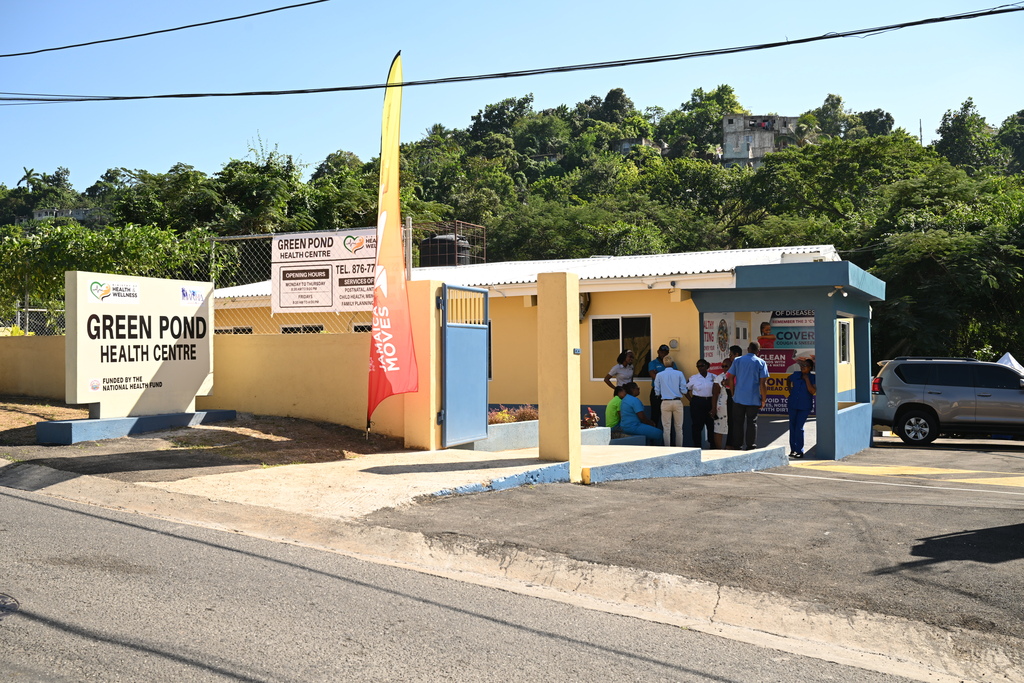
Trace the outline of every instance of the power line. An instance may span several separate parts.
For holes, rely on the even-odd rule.
[[[25,56],[70,49],[106,43],[121,41],[178,31],[248,18],[261,15],[327,2],[329,0],[313,0],[303,3],[222,19],[198,23],[172,28],[164,29],[115,38],[105,39],[58,47],[44,48],[36,50],[17,53],[0,54],[0,58]]]
[[[406,87],[458,83],[614,68],[757,51],[850,37],[870,37],[883,33],[912,27],[993,16],[1024,11],[1024,2],[961,14],[931,18],[872,28],[832,33],[793,40],[658,56],[486,74],[410,81],[395,85],[374,84],[303,89],[222,93],[188,93],[153,95],[115,96],[19,95],[15,93],[0,93],[0,106],[11,106],[21,104],[63,103],[90,101],[124,101],[135,100],[296,95],[373,90],[395,87]]]

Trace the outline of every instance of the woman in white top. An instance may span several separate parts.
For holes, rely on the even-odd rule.
[[[623,386],[633,380],[634,368],[633,369],[634,355],[631,350],[624,350],[617,358],[617,364],[609,372],[604,379],[605,383],[614,390],[616,386]],[[615,384],[610,381],[613,379],[617,380]]]

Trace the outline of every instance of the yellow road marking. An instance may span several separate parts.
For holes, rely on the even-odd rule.
[[[961,475],[961,478],[939,478],[932,481],[1016,487],[1024,488],[1024,476],[1008,473],[985,471],[924,467],[880,465],[852,465],[824,462],[791,462],[790,467],[819,471],[824,471],[865,476],[899,476],[911,478],[927,479],[926,475],[943,475],[950,474]],[[993,477],[963,477],[972,474],[1002,475]]]
[[[980,471],[924,467],[877,465],[851,465],[803,462],[799,463],[790,462],[790,466],[804,468],[854,474],[881,476],[888,476],[934,474],[986,473]]]

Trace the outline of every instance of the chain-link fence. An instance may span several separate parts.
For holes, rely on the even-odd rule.
[[[214,238],[211,256],[211,271],[214,275],[215,289],[214,330],[216,334],[312,334],[369,332],[372,321],[370,311],[322,312],[274,312],[272,302],[272,239],[282,235],[246,235],[248,236]],[[301,233],[307,239],[324,233]]]
[[[54,311],[43,308],[23,308],[16,310],[12,316],[0,317],[0,336],[17,336],[26,335],[51,336],[64,334],[65,326],[64,314],[62,310]]]
[[[209,262],[197,264],[190,272],[178,275],[183,279],[211,279],[215,284],[214,317],[215,334],[369,333],[372,323],[370,310],[338,312],[274,312],[271,299],[272,255],[272,239],[280,234],[215,237],[210,244]],[[484,227],[459,221],[407,225],[403,231],[406,253],[412,266],[458,266],[486,261],[486,231]],[[52,306],[35,300],[34,289],[26,280],[25,293],[18,293],[17,306],[7,309],[8,316],[0,314],[0,336],[39,335],[65,335],[64,312],[57,299]],[[321,232],[296,233],[295,237],[308,237],[326,234]]]
[[[280,312],[280,306],[274,307],[272,299],[272,239],[282,234],[214,238],[211,253],[211,269],[215,283],[215,334],[283,334],[370,333],[372,323],[371,310],[332,312]],[[403,241],[412,266],[466,265],[486,261],[486,231],[484,227],[459,221],[407,225],[403,231]],[[328,233],[305,232],[293,234],[297,238],[314,238]],[[373,227],[350,231],[356,233]],[[311,264],[311,269],[324,267]]]

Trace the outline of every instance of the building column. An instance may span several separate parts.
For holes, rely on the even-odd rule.
[[[815,311],[815,362],[817,394],[819,398],[816,402],[816,430],[817,434],[816,451],[817,458],[835,459],[837,451],[837,364],[836,315],[833,307],[822,307]]]
[[[580,415],[580,396],[579,280],[577,275],[568,273],[543,273],[538,275],[538,359],[539,458],[543,460],[569,462],[570,481],[578,482],[582,480]]]

